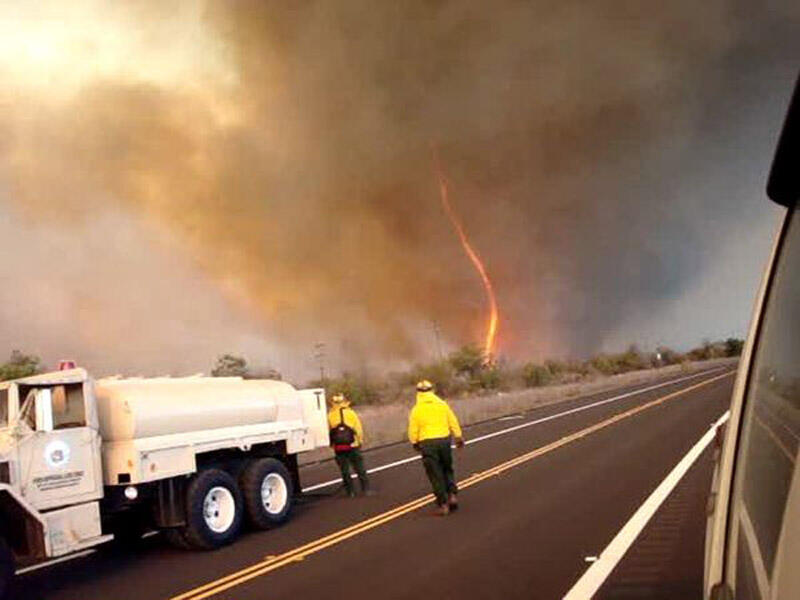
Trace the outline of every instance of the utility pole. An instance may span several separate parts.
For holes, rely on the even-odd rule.
[[[435,338],[438,357],[439,361],[443,360],[442,348],[441,347],[440,333],[437,321],[434,319],[432,319],[432,326]]]
[[[313,357],[319,361],[320,378],[321,384],[325,385],[324,384],[325,380],[325,367],[324,363],[325,357],[325,342],[319,342],[314,345],[315,352]]]

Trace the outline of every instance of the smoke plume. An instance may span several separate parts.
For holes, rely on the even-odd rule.
[[[513,358],[587,354],[623,337],[640,343],[630,318],[645,309],[657,323],[659,312],[717,267],[712,259],[731,228],[754,213],[741,189],[756,192],[797,66],[800,43],[788,25],[800,16],[796,2],[772,2],[755,13],[736,0],[642,4],[616,0],[591,3],[543,1],[478,4],[438,1],[392,3],[312,1],[107,5],[91,2],[1,8],[0,88],[0,215],[4,228],[31,235],[3,237],[3,271],[51,288],[57,266],[25,243],[46,244],[48,230],[71,239],[79,255],[63,257],[75,270],[59,277],[59,293],[81,309],[58,318],[34,316],[36,285],[10,285],[0,337],[16,348],[34,339],[39,352],[89,354],[106,369],[203,370],[214,353],[246,348],[280,368],[303,372],[315,342],[326,341],[331,360],[342,366],[396,365],[433,356],[433,321],[449,346],[481,340],[486,315],[482,288],[448,224],[430,166],[430,143],[436,143],[451,186],[449,191],[492,277],[502,317],[497,351]],[[679,341],[717,333],[719,324],[701,330],[689,317]],[[651,335],[667,339],[675,324],[662,322]],[[746,289],[739,318],[744,321],[752,291]]]

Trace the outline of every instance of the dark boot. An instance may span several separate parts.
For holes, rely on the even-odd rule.
[[[450,493],[448,499],[448,504],[450,511],[453,511],[458,510],[458,502],[457,495],[454,493]]]

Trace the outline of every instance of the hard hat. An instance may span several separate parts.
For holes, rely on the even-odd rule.
[[[332,402],[335,403],[342,403],[346,401],[344,394],[340,393],[337,393],[332,396]]]
[[[420,380],[416,385],[416,390],[420,392],[433,391],[433,384],[428,380]]]

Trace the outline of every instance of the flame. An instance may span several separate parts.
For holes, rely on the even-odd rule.
[[[470,243],[464,227],[449,200],[447,181],[439,163],[437,154],[434,147],[434,167],[439,183],[441,201],[444,209],[459,238],[460,242],[465,253],[472,263],[481,278],[489,306],[489,314],[487,324],[487,329],[484,344],[484,354],[488,362],[494,355],[498,322],[498,308],[493,287],[485,267],[479,256]]]

